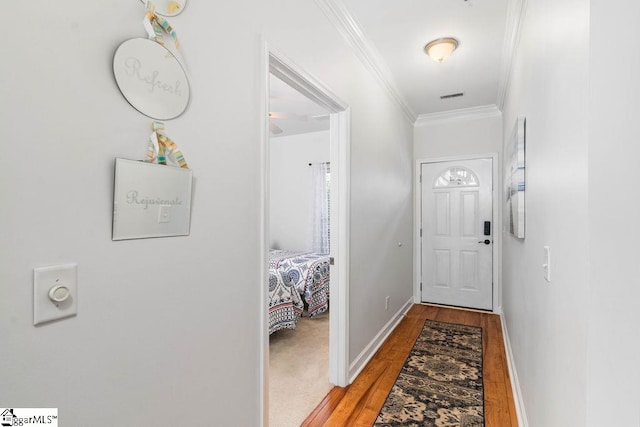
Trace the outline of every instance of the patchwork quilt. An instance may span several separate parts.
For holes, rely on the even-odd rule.
[[[295,329],[297,321],[303,312],[304,304],[296,288],[289,282],[285,283],[278,271],[269,271],[269,307],[268,311],[269,321],[269,334],[281,329]]]
[[[279,272],[285,282],[292,283],[308,305],[308,314],[310,318],[322,313],[328,309],[329,301],[330,275],[330,269],[329,256],[326,254],[320,254],[309,252],[297,252],[282,250],[270,250],[269,272]]]

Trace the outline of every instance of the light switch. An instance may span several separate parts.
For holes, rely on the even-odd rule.
[[[544,279],[548,282],[552,281],[551,280],[551,272],[550,251],[550,247],[548,246],[544,246],[544,257],[543,266],[542,264],[544,275]]]
[[[36,268],[34,270],[34,306],[33,319],[34,325],[39,325],[54,320],[77,315],[77,264],[67,264],[55,266]]]

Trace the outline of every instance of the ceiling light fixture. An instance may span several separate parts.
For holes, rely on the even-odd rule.
[[[424,49],[427,55],[434,59],[436,61],[441,63],[445,60],[455,51],[459,44],[458,40],[454,38],[442,38],[431,41],[427,44]]]

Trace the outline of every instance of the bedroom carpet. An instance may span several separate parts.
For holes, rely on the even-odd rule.
[[[382,427],[418,426],[483,427],[484,421],[482,328],[427,320],[379,414],[374,425]]]
[[[328,381],[329,365],[329,313],[326,312],[311,319],[305,318],[300,319],[295,330],[286,329],[274,332],[270,337],[269,360],[269,426],[274,427],[298,427],[315,408],[333,387]]]

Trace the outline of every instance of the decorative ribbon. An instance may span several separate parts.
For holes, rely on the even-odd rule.
[[[152,125],[153,132],[150,136],[149,141],[149,145],[147,153],[148,162],[152,163],[157,160],[157,164],[166,165],[166,152],[169,152],[174,158],[181,168],[188,169],[188,166],[185,159],[177,144],[166,135],[164,131],[164,125],[162,122],[154,121]]]
[[[176,49],[179,49],[179,43],[176,32],[172,28],[169,23],[165,18],[160,16],[155,13],[155,5],[150,1],[145,1],[145,9],[147,12],[143,21],[144,26],[148,34],[150,39],[153,39],[160,44],[164,46],[164,33],[168,34],[173,39]]]

